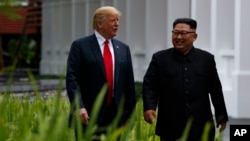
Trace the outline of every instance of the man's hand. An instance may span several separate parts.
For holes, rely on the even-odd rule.
[[[217,129],[218,127],[220,132],[221,132],[225,130],[226,126],[226,122],[221,122],[223,123],[217,124]]]
[[[152,124],[153,122],[153,120],[156,116],[156,112],[153,110],[148,110],[144,112],[144,119],[147,123]]]
[[[81,108],[80,111],[80,117],[83,124],[87,125],[89,121],[89,118],[88,113],[86,109],[87,108]]]

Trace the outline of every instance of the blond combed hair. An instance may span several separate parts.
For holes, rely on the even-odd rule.
[[[103,21],[103,20],[106,16],[111,14],[115,14],[119,16],[121,16],[121,12],[114,7],[110,6],[105,6],[101,7],[97,9],[96,10],[93,15],[93,29],[97,29],[97,23]]]

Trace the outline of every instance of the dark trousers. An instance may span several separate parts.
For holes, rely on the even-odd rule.
[[[196,138],[198,137],[192,137],[190,138],[189,138],[185,141],[202,141],[200,137]],[[209,139],[208,137],[207,141],[214,141],[214,134],[213,130],[212,130],[209,135]],[[160,136],[160,141],[177,141],[177,139],[168,139],[161,137]]]
[[[98,114],[100,114],[97,122],[98,126],[103,127],[105,127],[111,124],[115,117],[117,113],[117,107],[115,103],[115,99],[114,98],[109,106],[104,105],[101,109],[100,113]]]
[[[100,110],[100,112],[98,116],[97,121],[98,128],[97,128],[95,133],[94,134],[94,139],[91,141],[100,141],[100,137],[102,134],[106,134],[107,127],[110,125],[116,116],[117,112],[117,107],[115,103],[115,100],[113,99],[111,104],[109,106],[103,105]],[[85,133],[87,126],[88,125],[82,125],[83,133]],[[77,134],[76,129],[75,132],[76,141],[78,141],[77,138],[78,135]],[[84,136],[83,137],[84,139]]]

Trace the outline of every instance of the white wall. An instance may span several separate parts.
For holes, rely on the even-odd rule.
[[[142,81],[145,72],[153,53],[160,50],[172,47],[171,38],[172,22],[179,17],[191,17],[198,21],[198,39],[195,43],[195,46],[209,51],[215,55],[218,70],[222,83],[224,93],[229,115],[233,117],[250,118],[249,102],[250,96],[248,93],[250,89],[250,59],[249,55],[250,49],[248,45],[250,19],[248,17],[250,0],[154,0],[63,0],[54,1],[48,0],[43,0],[42,47],[42,59],[40,65],[40,74],[61,74],[65,73],[65,69],[66,61],[71,42],[77,38],[93,33],[92,26],[92,14],[95,9],[103,5],[112,5],[118,8],[122,13],[120,21],[120,27],[117,38],[123,41],[129,45],[132,53],[135,77],[136,81]]]

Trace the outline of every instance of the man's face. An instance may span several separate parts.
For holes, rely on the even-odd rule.
[[[176,50],[185,54],[186,53],[192,48],[193,44],[193,43],[196,39],[197,37],[197,33],[196,35],[195,29],[190,29],[190,26],[186,24],[182,23],[179,23],[178,25],[177,23],[172,32],[172,42]]]
[[[98,24],[99,28],[100,35],[101,33],[102,35],[103,36],[107,39],[109,39],[117,35],[117,33],[119,25],[119,16],[115,14],[111,14],[107,16],[106,16],[103,21]]]

